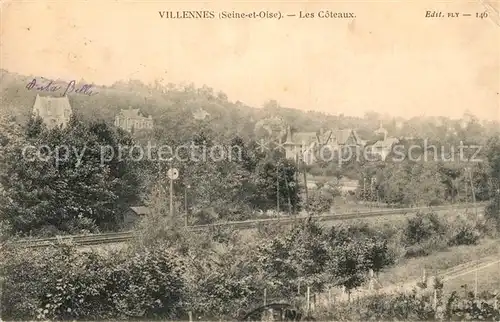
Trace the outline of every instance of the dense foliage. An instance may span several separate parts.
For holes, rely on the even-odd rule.
[[[183,298],[184,282],[181,277],[182,267],[177,261],[177,256],[160,249],[145,250],[128,257],[117,255],[108,257],[93,253],[79,253],[72,247],[63,245],[56,248],[39,252],[26,252],[6,253],[8,260],[3,267],[2,275],[7,277],[3,284],[2,301],[2,314],[4,319],[19,319],[23,320],[46,319],[66,320],[83,318],[97,320],[104,319],[171,318],[177,316]]]
[[[294,212],[300,210],[300,195],[296,178],[296,165],[279,154],[264,155],[251,143],[246,143],[239,137],[232,138],[224,147],[228,149],[226,157],[222,161],[209,158],[190,158],[190,150],[182,149],[177,158],[187,160],[173,164],[154,158],[158,148],[152,147],[149,152],[153,157],[141,157],[140,151],[134,154],[132,147],[139,146],[140,142],[129,134],[102,121],[86,122],[75,115],[67,127],[47,129],[40,119],[31,119],[24,129],[3,119],[2,154],[0,176],[0,183],[3,188],[0,206],[0,219],[12,234],[49,236],[54,234],[92,232],[120,229],[124,213],[128,207],[147,203],[155,189],[162,191],[162,198],[168,198],[168,180],[163,173],[171,166],[177,167],[181,174],[173,187],[176,212],[184,212],[183,208],[189,204],[192,224],[210,222],[216,220],[238,220],[249,219],[256,210],[275,209],[277,200]],[[215,144],[210,135],[202,130],[191,135],[191,143],[196,146],[209,148]]]
[[[49,235],[61,232],[77,233],[83,230],[93,231],[115,227],[119,224],[120,215],[127,206],[138,202],[143,187],[139,172],[140,164],[132,161],[130,155],[125,155],[120,159],[116,158],[110,162],[102,162],[102,147],[108,147],[117,151],[120,145],[130,145],[132,139],[125,132],[113,128],[102,122],[82,122],[74,117],[65,129],[55,128],[49,131],[40,119],[32,119],[18,138],[5,145],[0,174],[0,182],[5,191],[1,197],[0,209],[1,219],[9,224],[13,233],[41,235]]]
[[[428,244],[430,239],[441,246],[472,243],[465,233],[480,234],[479,226],[463,217],[455,220],[443,219],[431,213],[412,217],[401,227],[393,227],[389,230],[377,230],[366,225],[339,225],[327,228],[313,221],[299,221],[290,228],[278,227],[262,230],[253,237],[242,235],[239,231],[217,228],[207,231],[191,232],[184,228],[183,218],[160,214],[154,215],[141,222],[136,240],[125,249],[103,255],[95,253],[82,253],[69,246],[61,246],[46,250],[36,251],[13,248],[6,252],[2,264],[2,275],[6,277],[2,296],[3,319],[89,319],[186,318],[188,310],[204,319],[235,318],[262,304],[264,293],[268,300],[285,299],[300,306],[308,286],[312,293],[320,293],[331,287],[344,287],[349,296],[353,290],[365,286],[370,280],[370,269],[376,274],[410,254],[414,246],[429,247],[428,252],[433,250]],[[337,316],[364,318],[368,316],[372,305],[378,307],[376,315],[384,319],[392,315],[405,319],[412,319],[435,313],[424,300],[401,295],[396,297],[383,297],[365,301],[367,306],[353,306],[352,316],[340,307],[328,313]],[[397,245],[406,244],[406,253],[399,253]],[[408,308],[396,308],[405,302],[412,303]],[[416,238],[416,233],[426,238]]]

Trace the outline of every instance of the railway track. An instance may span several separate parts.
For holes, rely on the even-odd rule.
[[[339,214],[318,215],[306,217],[307,216],[291,216],[243,221],[237,221],[193,226],[187,227],[191,231],[197,231],[223,227],[233,227],[239,229],[251,229],[263,224],[279,223],[285,225],[309,218],[319,221],[334,221],[358,219],[383,216],[398,215],[410,213],[414,213],[421,210],[432,210],[436,211],[458,209],[473,208],[472,204],[464,204],[460,205],[430,207],[410,208],[389,209],[365,212],[354,212]],[[88,235],[78,235],[60,236],[49,238],[20,240],[13,243],[13,245],[30,248],[40,248],[47,247],[60,242],[70,241],[75,244],[81,246],[86,246],[126,242],[134,238],[134,231],[128,231],[124,232],[108,233]],[[483,208],[487,203],[477,203],[478,209]]]

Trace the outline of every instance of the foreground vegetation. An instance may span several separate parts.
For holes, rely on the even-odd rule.
[[[340,225],[324,228],[313,222],[298,223],[290,228],[269,227],[261,229],[251,243],[241,238],[237,231],[219,229],[204,233],[185,231],[180,222],[167,216],[153,216],[143,222],[136,239],[126,249],[106,254],[78,251],[70,245],[62,245],[41,251],[9,249],[2,264],[2,274],[5,278],[2,296],[2,318],[7,320],[56,319],[186,319],[189,311],[203,319],[235,319],[263,304],[263,297],[285,300],[299,306],[304,305],[304,296],[308,287],[312,294],[321,294],[331,287],[345,287],[348,294],[368,283],[370,269],[376,275],[405,258],[425,255],[434,251],[456,245],[473,245],[483,236],[495,233],[487,230],[485,223],[465,217],[451,221],[445,221],[432,213],[423,213],[408,219],[404,226],[375,230],[366,225]],[[424,319],[439,316],[428,296],[396,294],[363,298],[359,303],[353,298],[349,304],[335,305],[323,311],[319,309],[314,312],[315,317],[333,319],[365,319],[373,312],[372,316],[383,320],[395,316],[403,320]],[[484,303],[479,309],[473,300],[464,300],[468,307],[463,308],[454,294],[449,311],[472,319],[480,314],[489,319],[497,313]],[[442,298],[443,304],[450,299]]]
[[[442,287],[436,287],[437,296],[434,300],[433,292],[415,290],[409,294],[397,293],[386,295],[374,295],[352,303],[338,303],[330,309],[323,308],[317,311],[315,316],[317,320],[328,321],[374,321],[444,321],[499,321],[500,313],[496,300],[496,293],[483,293],[476,297],[471,292],[465,293],[454,292],[446,294],[442,293]]]

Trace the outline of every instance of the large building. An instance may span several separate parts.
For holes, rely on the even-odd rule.
[[[290,127],[288,126],[286,140],[284,144],[286,158],[303,161],[307,164],[313,164],[317,159],[317,152],[323,147],[327,147],[329,152],[338,151],[346,147],[355,148],[360,147],[364,144],[355,131],[351,129],[320,131],[319,133],[315,132],[292,132]]]
[[[69,121],[72,114],[72,109],[67,96],[59,97],[49,97],[51,96],[44,97],[37,94],[33,108],[33,116],[37,117],[41,117],[44,122],[48,128],[53,128],[57,126],[63,127],[67,125]]]
[[[122,109],[119,114],[115,116],[115,126],[119,127],[129,132],[133,129],[137,130],[140,129],[153,129],[153,120],[151,116],[146,117],[142,115],[138,109],[134,109],[128,108],[130,109]]]

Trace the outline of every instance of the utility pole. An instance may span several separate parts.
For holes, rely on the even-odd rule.
[[[309,209],[308,199],[309,201],[308,194],[307,177],[307,170],[305,166],[303,161],[303,172],[304,182],[305,191],[306,203],[305,201],[306,209],[307,213]]]
[[[290,187],[287,178],[286,172],[285,170],[284,181],[285,179],[285,185],[287,190],[288,206],[289,214],[290,216],[292,212],[292,208],[290,194]],[[292,184],[291,182],[290,184]]]
[[[188,203],[187,194],[188,190],[190,187],[190,185],[186,185],[188,186],[185,186],[185,225],[187,228],[188,224]]]
[[[472,176],[470,168],[467,168],[468,171],[471,188],[472,194],[472,198],[475,212],[476,218],[477,220],[478,214],[476,202],[475,189],[473,182],[472,177]]]
[[[468,191],[467,178],[465,181],[464,187],[465,185],[465,198],[466,200],[465,201],[467,206],[466,210],[467,208],[467,212],[468,210],[469,205],[468,207],[469,200]]]
[[[366,205],[367,200],[366,195],[366,178],[363,174],[363,200]]]
[[[279,180],[279,162],[277,162],[276,167],[276,189],[277,197],[276,195],[277,201],[277,215],[279,219],[280,208],[279,195],[280,191]]]
[[[370,178],[370,189],[369,198],[370,212],[372,211],[373,205],[373,178],[374,177]]]
[[[173,158],[172,157],[169,161],[169,169],[167,172],[167,176],[169,177],[170,181],[170,199],[169,197],[170,215],[172,219],[174,214],[173,195],[173,181],[177,179],[179,174],[177,169],[173,168],[172,167],[172,160]]]
[[[500,188],[499,188],[496,190],[497,194],[497,202],[498,204],[497,211],[500,212]]]
[[[170,179],[170,199],[169,203],[170,207],[170,215],[172,219],[173,217],[174,210],[173,203],[173,180],[171,176]]]
[[[475,190],[472,179],[472,176],[470,168],[466,167],[466,171],[468,172],[471,188],[472,196],[473,203],[476,217],[476,221],[478,219],[478,215],[476,203]],[[475,281],[474,296],[475,300],[477,298],[478,290],[478,271],[477,267],[476,267],[475,274]],[[476,265],[478,264],[478,259],[476,262]]]

